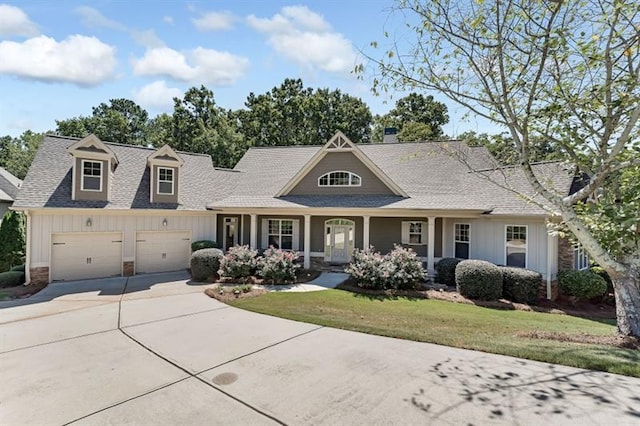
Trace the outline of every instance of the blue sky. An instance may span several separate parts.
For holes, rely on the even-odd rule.
[[[383,114],[392,108],[397,97],[372,96],[368,79],[358,80],[350,73],[356,63],[363,61],[360,51],[371,53],[370,42],[383,40],[383,32],[402,25],[389,16],[390,1],[369,0],[284,2],[280,1],[127,1],[54,1],[40,0],[0,3],[0,135],[18,135],[28,129],[39,132],[56,129],[55,120],[91,114],[91,107],[114,98],[132,99],[153,115],[172,111],[172,96],[180,97],[190,87],[203,84],[212,90],[219,106],[232,109],[242,108],[249,92],[263,93],[282,83],[285,78],[301,78],[306,86],[336,89],[363,99],[374,113]],[[444,132],[452,136],[467,130],[497,132],[491,124],[473,119],[461,120],[464,110],[434,93],[430,93],[448,105],[451,119]]]

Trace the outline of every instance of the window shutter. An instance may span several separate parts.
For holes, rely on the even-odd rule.
[[[401,243],[404,244],[408,244],[409,242],[409,238],[410,222],[402,222],[402,228]]]
[[[265,249],[269,248],[268,247],[268,219],[262,219],[261,224],[261,241],[260,248]]]
[[[299,243],[300,237],[299,239],[300,228],[299,224],[299,220],[292,220],[292,230],[293,234],[292,239],[292,249],[296,251],[298,251],[300,246]]]
[[[421,222],[421,244],[426,245],[428,244],[428,222]]]

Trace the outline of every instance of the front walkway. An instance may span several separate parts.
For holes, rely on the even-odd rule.
[[[305,283],[286,285],[269,285],[259,286],[273,292],[303,292],[318,291],[336,288],[339,285],[345,282],[349,277],[349,275],[345,273],[331,272],[322,272],[317,278]]]
[[[52,285],[31,299],[0,303],[0,368],[3,374],[0,389],[0,424],[152,424],[156,425],[253,424],[329,425],[370,424],[638,424],[638,399],[639,379],[577,369],[490,354],[351,332],[266,316],[232,308],[202,294],[204,286],[192,285],[184,274],[160,274]]]

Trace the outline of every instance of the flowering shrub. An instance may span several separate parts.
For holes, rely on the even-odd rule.
[[[271,247],[263,252],[263,257],[258,260],[259,273],[266,281],[270,281],[275,284],[295,281],[295,271],[300,268],[300,265],[296,263],[300,253],[281,250]]]
[[[412,249],[406,249],[400,246],[396,245],[393,251],[384,256],[377,252],[372,247],[364,250],[355,250],[353,254],[353,260],[345,270],[356,281],[357,285],[364,288],[383,289],[393,288],[398,289],[406,289],[417,288],[420,281],[424,279],[424,272],[422,264]]]
[[[227,252],[220,260],[220,267],[218,274],[222,277],[238,279],[236,278],[247,278],[251,276],[255,273],[257,266],[257,250],[252,250],[246,245],[242,246],[236,246],[229,248]]]

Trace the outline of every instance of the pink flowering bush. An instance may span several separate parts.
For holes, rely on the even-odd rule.
[[[258,259],[258,269],[259,273],[266,281],[270,281],[274,284],[281,283],[294,282],[296,277],[294,272],[301,267],[296,263],[300,253],[293,251],[286,251],[272,247],[265,250],[262,257]]]
[[[220,260],[220,268],[218,273],[221,277],[237,279],[240,278],[247,278],[253,275],[257,268],[257,250],[251,250],[247,244],[243,246],[236,246],[229,248],[227,252]]]
[[[381,289],[411,289],[418,288],[420,283],[424,278],[424,271],[421,262],[413,250],[396,245],[390,253],[383,256],[372,247],[362,250],[354,250],[353,260],[345,270],[356,281],[357,285],[364,288]]]

